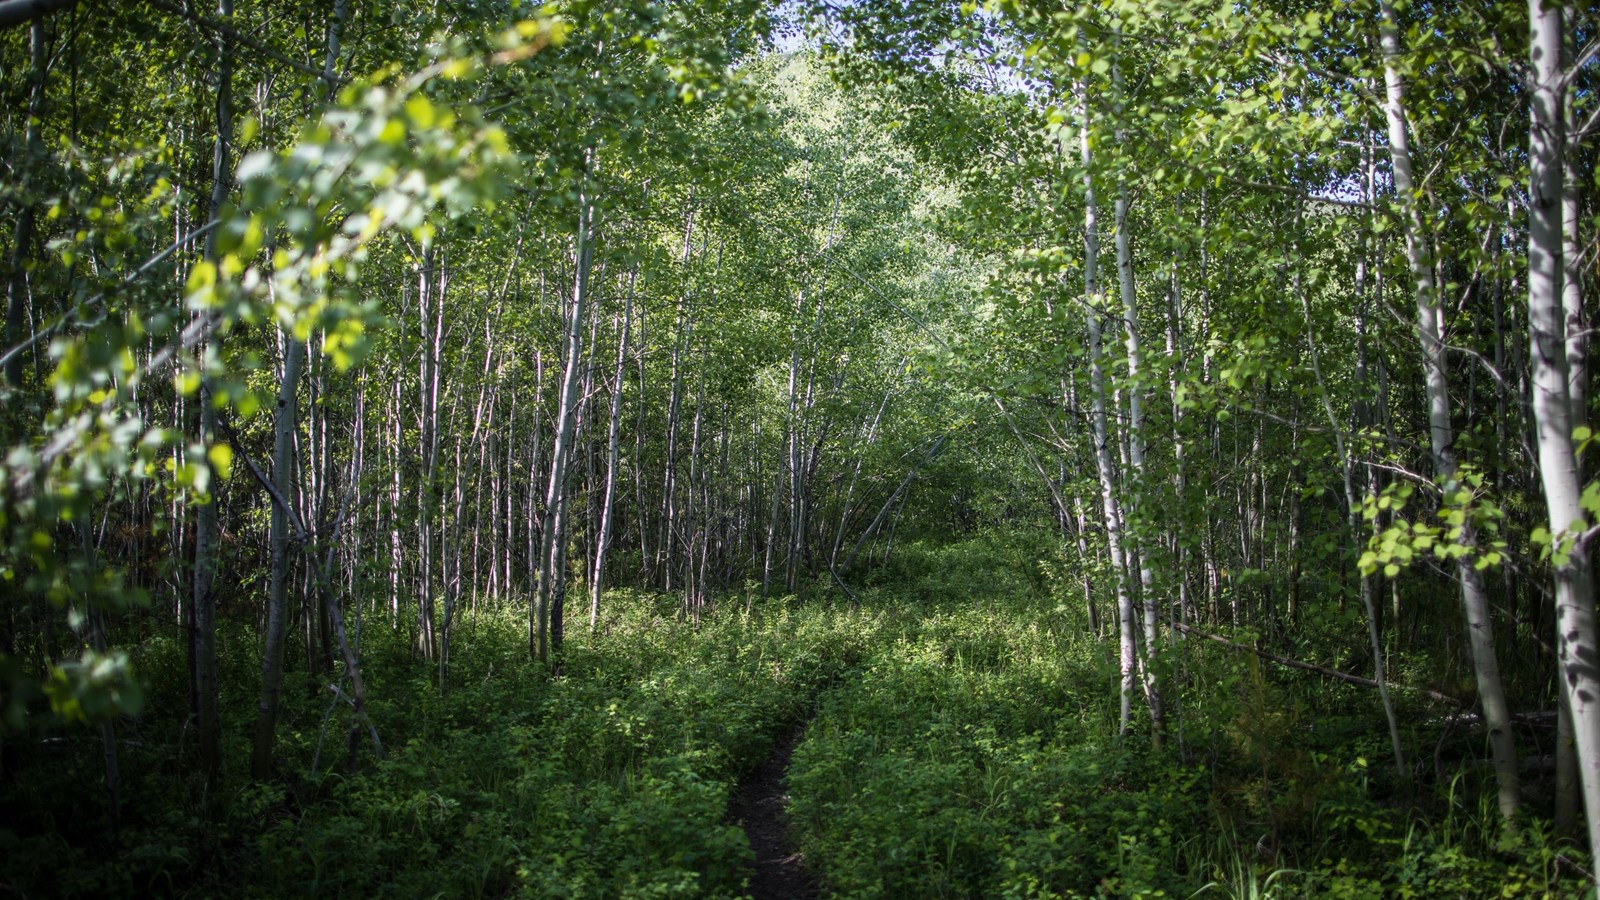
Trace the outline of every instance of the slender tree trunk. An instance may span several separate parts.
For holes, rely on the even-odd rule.
[[[39,165],[44,152],[41,142],[39,124],[43,117],[47,78],[47,55],[44,20],[36,17],[30,24],[29,39],[31,66],[31,80],[24,140],[25,159],[22,183],[21,209],[14,223],[7,284],[6,349],[17,347],[24,339],[28,286],[25,262],[35,229],[36,206],[31,195],[35,167]],[[3,375],[6,383],[13,388],[21,385],[23,370],[23,354],[18,353],[7,362]]]
[[[322,351],[326,344],[326,332],[321,332],[315,357],[308,356],[308,370],[315,373],[312,392],[313,420],[316,424],[317,438],[313,444],[318,454],[314,464],[319,473],[312,514],[319,523],[333,523],[341,518],[335,502],[338,491],[338,471],[332,445],[333,429],[330,425],[330,408],[325,381],[322,376],[326,354]],[[331,619],[324,610],[319,613],[318,628],[324,671],[333,672],[336,648],[332,639]],[[339,543],[330,536],[326,554],[326,563],[330,579],[334,577]]]
[[[1128,368],[1128,455],[1130,465],[1128,491],[1130,517],[1140,530],[1130,530],[1126,536],[1130,551],[1136,556],[1143,629],[1143,654],[1140,666],[1146,700],[1152,716],[1152,744],[1159,748],[1165,725],[1163,704],[1155,673],[1154,661],[1160,646],[1159,615],[1151,559],[1155,549],[1152,543],[1144,539],[1142,530],[1149,526],[1143,515],[1146,441],[1143,411],[1142,361],[1130,235],[1127,221],[1129,209],[1125,189],[1120,188],[1115,204],[1115,246]]]
[[[685,606],[691,611],[698,624],[704,601],[704,587],[696,572],[696,558],[704,553],[706,508],[698,500],[706,477],[705,466],[702,460],[702,428],[704,417],[705,358],[702,351],[691,425],[688,482],[685,505],[684,526],[688,536],[685,548],[685,570],[683,581]]]
[[[788,511],[788,538],[785,565],[785,590],[790,593],[795,593],[797,580],[797,558],[801,552],[801,508],[803,492],[803,476],[801,458],[800,390],[802,354],[800,332],[800,314],[804,307],[804,293],[803,288],[796,300],[796,327],[795,342],[791,352],[786,405],[786,445],[789,506]]]
[[[558,522],[565,496],[566,479],[576,434],[579,387],[583,353],[583,326],[589,291],[590,270],[593,256],[595,208],[589,174],[585,172],[579,200],[579,219],[576,232],[574,288],[565,351],[565,363],[544,517],[531,652],[540,664],[548,663],[553,653],[560,656],[559,638],[550,641],[551,619],[554,604],[564,587],[564,574],[558,566],[562,555],[556,550],[561,537]],[[592,169],[594,152],[590,150],[586,162]]]
[[[1588,403],[1589,363],[1587,329],[1590,322],[1582,304],[1583,291],[1582,246],[1579,234],[1582,219],[1580,203],[1581,177],[1571,148],[1564,145],[1562,155],[1562,284],[1568,395],[1572,430],[1589,426]],[[1581,784],[1572,711],[1563,689],[1558,709],[1554,822],[1558,831],[1569,834],[1576,831]],[[1563,103],[1563,137],[1572,133],[1575,123],[1571,103]],[[1563,40],[1563,69],[1570,65],[1570,41]],[[1584,467],[1581,458],[1575,460],[1579,484],[1586,483]],[[1504,390],[1497,393],[1504,407]]]
[[[620,333],[608,425],[608,437],[605,482],[590,590],[589,624],[592,632],[597,625],[599,605],[603,590],[603,579],[606,557],[610,548],[613,519],[612,515],[619,457],[622,400],[633,305],[633,290],[638,271],[635,265],[630,281],[620,324]]]
[[[390,435],[392,452],[390,489],[389,560],[390,617],[391,625],[398,626],[400,619],[400,584],[405,563],[400,532],[400,525],[402,510],[402,477],[403,447],[401,429],[401,383],[403,379],[396,372],[391,399]]]
[[[215,636],[215,584],[217,517],[216,494],[221,485],[208,456],[200,462],[211,473],[206,497],[197,510],[193,594],[196,709],[201,767],[209,781],[220,773],[221,759],[217,662]],[[216,95],[216,130],[209,215],[216,217],[225,203],[231,186],[232,94],[233,53],[230,40],[223,35],[219,39],[218,85]],[[213,446],[217,415],[209,381],[203,375],[198,396],[200,444],[208,449]],[[216,231],[206,237],[204,256],[208,262],[216,262]],[[225,22],[232,18],[233,0],[219,0],[218,14]]]
[[[503,504],[504,539],[500,552],[503,556],[497,555],[497,560],[502,569],[500,597],[509,598],[514,590],[513,579],[513,557],[516,544],[515,487],[514,481],[516,420],[518,395],[513,391],[506,433],[502,483],[505,489],[499,499]]]
[[[438,409],[441,357],[445,309],[446,263],[440,259],[435,244],[430,243],[424,248],[418,286],[420,334],[419,371],[419,446],[422,469],[418,491],[419,574],[418,587],[418,648],[424,660],[435,661],[438,651],[435,615],[435,588],[440,549],[435,530],[439,523],[435,502],[439,494],[437,480],[439,433]]]
[[[1090,575],[1091,561],[1086,537],[1087,521],[1081,497],[1074,493],[1074,513],[1077,547],[1080,567],[1083,571],[1083,587],[1090,631],[1097,639],[1101,636],[1102,628],[1099,611],[1094,599],[1093,581]]]
[[[1171,436],[1174,458],[1173,489],[1179,509],[1186,508],[1188,489],[1183,431],[1184,411],[1179,399],[1179,379],[1186,375],[1182,328],[1182,291],[1176,253],[1171,264],[1166,340],[1166,348],[1170,369],[1168,387],[1171,398]],[[1171,537],[1176,565],[1177,609],[1178,621],[1186,623],[1190,620],[1188,570],[1188,545],[1174,532]],[[1174,632],[1175,642],[1182,632]]]
[[[355,392],[352,431],[352,448],[349,472],[349,484],[356,513],[345,563],[346,582],[345,589],[348,596],[360,597],[365,592],[358,592],[358,574],[361,569],[362,552],[364,544],[360,510],[364,509],[365,495],[363,489],[366,467],[366,440],[367,428],[365,399],[367,386],[364,381],[358,381]],[[361,587],[365,587],[365,579],[361,578]],[[372,527],[377,528],[375,519]]]
[[[1079,86],[1082,118],[1081,159],[1085,189],[1084,256],[1084,285],[1088,334],[1094,455],[1099,478],[1110,565],[1116,585],[1119,635],[1120,706],[1119,735],[1126,735],[1131,725],[1133,696],[1137,684],[1134,605],[1123,548],[1121,514],[1108,427],[1106,375],[1104,371],[1101,318],[1105,303],[1098,275],[1098,209],[1094,184],[1088,97]]]
[[[270,777],[274,753],[276,717],[283,676],[283,656],[288,610],[287,596],[290,531],[285,509],[274,503],[270,514],[269,529],[270,567],[269,571],[267,620],[262,666],[262,685],[258,702],[256,725],[251,761],[252,777],[260,781]],[[286,331],[283,335],[285,354],[274,423],[273,483],[283,497],[291,497],[293,485],[293,432],[297,425],[297,388],[305,353],[305,344]]]
[[[777,536],[777,530],[782,514],[782,503],[785,467],[777,466],[772,476],[773,487],[768,507],[768,520],[765,532],[765,542],[762,561],[762,598],[767,599],[770,595],[771,584],[774,567],[774,552]]]
[[[1593,573],[1588,547],[1578,534],[1587,521],[1580,499],[1582,487],[1574,443],[1568,347],[1563,299],[1563,173],[1564,137],[1561,54],[1562,42],[1562,10],[1544,0],[1530,0],[1530,48],[1534,75],[1529,143],[1530,179],[1528,256],[1530,355],[1540,471],[1548,512],[1556,603],[1558,678],[1570,713],[1593,858],[1600,859],[1600,678]]]
[[[543,350],[536,350],[534,369],[534,410],[531,417],[533,426],[529,442],[528,483],[525,530],[527,535],[526,559],[528,583],[530,591],[530,653],[536,648],[535,639],[536,631],[533,610],[538,609],[539,571],[541,562],[539,550],[542,546],[542,519],[539,508],[539,480],[542,472],[540,462],[541,457],[544,374]]]
[[[571,540],[570,532],[572,499],[569,485],[563,485],[557,504],[550,541],[550,591],[548,603],[550,623],[549,630],[550,658],[553,670],[559,670],[565,630],[565,602],[568,585],[566,577],[566,563],[568,550]],[[567,469],[570,476],[571,465]]]
[[[645,352],[636,353],[637,367],[637,389],[638,399],[635,421],[633,481],[635,508],[639,520],[637,526],[640,555],[639,582],[649,584],[654,549],[650,516],[651,505],[647,502],[645,479],[646,442],[649,379]],[[638,313],[638,331],[636,340],[640,348],[649,347],[647,324],[649,320],[647,305],[641,304]]]
[[[683,355],[686,339],[688,298],[680,298],[670,358],[668,402],[663,469],[660,525],[661,529],[657,545],[659,580],[663,590],[670,592],[674,589],[676,572],[674,555],[678,542],[678,531],[681,526],[678,498],[678,445],[681,426],[683,382]],[[690,254],[686,237],[685,246],[685,274]]]
[[[1419,206],[1406,125],[1404,85],[1400,72],[1399,38],[1392,0],[1380,0],[1380,40],[1385,67],[1386,96],[1384,105],[1395,190],[1402,208],[1402,225],[1418,315],[1417,330],[1423,358],[1434,471],[1446,498],[1461,490],[1451,417],[1446,350],[1442,335],[1442,314],[1428,238]],[[1458,559],[1457,570],[1478,692],[1489,734],[1501,815],[1509,820],[1519,807],[1518,764],[1509,711],[1498,666],[1488,597],[1481,571],[1475,567],[1477,537],[1468,524],[1458,541],[1470,551]],[[1559,217],[1555,231],[1559,242]],[[1559,266],[1559,247],[1555,257]]]

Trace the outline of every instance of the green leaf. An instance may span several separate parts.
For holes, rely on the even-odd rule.
[[[234,454],[230,446],[226,444],[220,443],[211,446],[207,452],[207,457],[217,477],[222,480],[227,480],[231,474],[231,468]]]

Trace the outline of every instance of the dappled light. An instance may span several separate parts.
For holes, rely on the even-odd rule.
[[[1600,18],[1591,4],[1110,0],[1063,6],[1008,0],[585,0],[400,3],[390,0],[0,1],[0,289],[0,894],[23,896],[1290,898],[1595,897],[1600,841],[1600,657],[1593,558],[1600,528],[1594,373]]]

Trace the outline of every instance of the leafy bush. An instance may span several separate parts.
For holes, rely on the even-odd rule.
[[[820,691],[865,656],[883,616],[821,605],[758,604],[747,617],[732,601],[696,626],[661,609],[655,597],[619,591],[607,596],[605,629],[593,636],[575,627],[561,676],[550,680],[527,664],[522,611],[482,610],[460,625],[446,691],[438,690],[435,670],[412,659],[404,634],[373,627],[364,648],[371,716],[386,746],[381,762],[362,746],[357,770],[347,772],[344,745],[349,713],[301,669],[285,685],[279,750],[288,778],[284,784],[247,784],[237,770],[213,792],[196,783],[174,793],[171,763],[183,749],[184,648],[163,637],[146,642],[139,660],[155,703],[141,720],[122,722],[125,824],[117,837],[106,836],[96,789],[71,773],[97,771],[97,743],[82,732],[37,745],[62,754],[49,768],[29,759],[28,771],[43,776],[5,792],[6,807],[23,811],[0,830],[0,881],[35,894],[219,892],[258,896],[540,896],[731,897],[742,892],[750,854],[742,830],[725,822],[732,785],[769,754],[776,738],[808,713]],[[242,662],[225,672],[226,748],[232,761],[246,758],[256,672]],[[244,647],[257,643],[250,630],[230,621],[224,639]]]
[[[1437,786],[1397,784],[1374,703],[1360,689],[1292,676],[1210,642],[1190,641],[1164,663],[1175,733],[1160,751],[1136,735],[1116,744],[1116,670],[1103,645],[1083,635],[1080,610],[1054,601],[1059,585],[1026,559],[1035,545],[987,534],[956,545],[907,545],[899,559],[909,598],[888,581],[863,591],[861,608],[825,598],[729,599],[697,623],[679,617],[676,600],[620,590],[608,595],[596,634],[574,623],[561,675],[552,679],[526,661],[524,610],[481,608],[459,625],[445,691],[399,630],[369,628],[363,650],[372,716],[387,749],[380,761],[361,743],[354,770],[347,766],[348,710],[299,665],[286,683],[279,744],[283,780],[256,784],[231,767],[214,787],[181,772],[193,739],[185,721],[185,647],[165,633],[145,639],[135,657],[151,702],[141,717],[116,723],[124,782],[121,830],[112,834],[102,795],[98,734],[81,731],[31,735],[16,778],[0,794],[0,885],[31,895],[231,894],[249,896],[739,897],[752,857],[741,830],[726,820],[733,788],[795,723],[810,720],[789,772],[792,819],[811,870],[840,897],[1398,897],[1583,895],[1583,853],[1534,819],[1505,834],[1484,784],[1468,772]],[[246,758],[257,670],[237,648],[224,672],[225,755]],[[244,649],[258,640],[246,623],[226,621],[220,640]]]

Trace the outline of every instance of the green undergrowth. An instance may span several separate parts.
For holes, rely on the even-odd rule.
[[[668,616],[639,614],[648,601],[637,600],[594,642],[574,640],[560,678],[547,682],[520,671],[521,623],[489,623],[496,633],[475,637],[475,644],[505,647],[500,678],[485,678],[458,661],[455,686],[442,698],[420,685],[405,710],[392,703],[384,712],[403,741],[371,777],[335,780],[325,799],[302,817],[263,834],[254,870],[268,895],[310,887],[331,894],[412,896],[438,891],[457,896],[549,896],[714,897],[739,895],[747,874],[749,852],[742,829],[724,822],[730,790],[740,776],[767,756],[782,728],[806,715],[811,702],[836,671],[863,651],[861,617],[810,610],[751,622],[731,613],[694,625]]]
[[[1163,664],[1171,717],[1165,746],[1152,747],[1144,720],[1125,741],[1117,741],[1116,670],[1106,642],[1088,641],[1081,610],[1069,602],[1052,604],[1049,583],[1010,566],[1012,548],[984,537],[950,547],[909,547],[898,564],[907,589],[924,598],[918,613],[889,628],[858,676],[827,694],[789,770],[793,814],[807,858],[831,892],[843,897],[1585,897],[1584,855],[1571,841],[1553,839],[1547,822],[1529,817],[1502,831],[1489,783],[1470,766],[1400,784],[1390,768],[1382,716],[1370,691],[1269,667],[1252,655],[1188,641]],[[1402,699],[1408,744],[1440,752],[1446,745],[1433,711]]]
[[[122,728],[123,820],[119,834],[108,835],[96,742],[84,734],[60,737],[58,758],[24,759],[26,776],[4,790],[7,817],[0,829],[0,892],[30,895],[143,894],[369,897],[733,897],[744,891],[750,853],[743,831],[725,820],[732,785],[769,754],[775,740],[810,713],[819,693],[865,656],[882,616],[820,605],[758,604],[749,616],[734,604],[696,624],[677,618],[669,602],[619,591],[608,596],[600,635],[574,626],[560,677],[546,680],[526,660],[525,620],[513,612],[481,612],[459,627],[447,691],[437,690],[435,669],[412,658],[406,643],[369,627],[365,669],[372,719],[386,750],[380,761],[360,734],[354,771],[346,769],[347,710],[309,692],[312,680],[297,675],[286,690],[280,750],[287,762],[282,780],[256,784],[243,777],[250,721],[240,714],[227,721],[228,774],[211,794],[172,773],[185,734],[159,712],[163,703],[182,703],[182,655],[158,642],[146,647],[140,662],[151,683],[152,712]],[[249,669],[228,673],[227,709],[249,710]]]
[[[1168,739],[1157,748],[1143,719],[1119,742],[1114,642],[1089,635],[1077,587],[1040,539],[991,533],[954,544],[904,544],[888,567],[850,573],[861,606],[825,598],[724,603],[697,623],[681,616],[675,600],[621,591],[608,594],[597,634],[574,620],[560,676],[549,678],[527,661],[524,610],[482,608],[459,623],[446,686],[385,618],[359,623],[372,722],[385,745],[381,759],[358,731],[350,765],[350,709],[295,657],[280,723],[279,777],[257,784],[244,776],[258,674],[248,623],[224,623],[225,773],[209,788],[193,774],[193,734],[184,728],[187,677],[181,644],[164,636],[146,639],[136,659],[151,701],[142,717],[116,725],[124,791],[120,831],[110,832],[97,733],[55,730],[12,740],[0,794],[0,895],[48,896],[733,897],[744,894],[752,851],[726,812],[734,788],[797,722],[809,723],[789,769],[790,816],[809,867],[829,894],[844,897],[1583,897],[1583,853],[1532,816],[1503,831],[1469,732],[1440,730],[1440,714],[1415,692],[1397,691],[1410,754],[1434,759],[1403,781],[1390,769],[1382,717],[1370,691],[1281,669],[1211,642],[1190,641],[1168,654],[1161,676],[1169,702]],[[1358,630],[1348,644],[1303,648],[1308,655],[1331,659],[1362,645]]]

